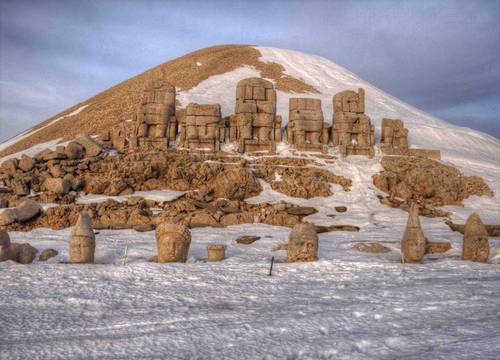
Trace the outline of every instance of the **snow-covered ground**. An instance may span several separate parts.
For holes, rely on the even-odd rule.
[[[36,262],[31,265],[20,265],[9,262],[0,263],[0,359],[275,359],[497,359],[500,352],[500,267],[493,264],[480,264],[459,260],[461,237],[435,222],[423,218],[426,235],[435,240],[451,240],[454,248],[447,254],[427,256],[423,265],[403,265],[399,264],[399,239],[404,227],[404,216],[380,219],[391,224],[391,231],[382,231],[377,226],[366,226],[360,233],[340,232],[320,234],[319,261],[311,263],[284,263],[285,251],[271,251],[275,245],[286,242],[289,229],[260,224],[232,226],[226,229],[208,228],[193,229],[189,261],[185,264],[159,264],[146,261],[155,253],[154,232],[138,233],[132,230],[102,231],[97,234],[96,265],[66,265],[69,230],[56,231],[37,229],[30,233],[11,233],[12,241],[28,241],[40,249],[55,248],[61,253],[46,263]],[[383,242],[394,250],[384,254],[365,254],[352,249],[354,243],[374,240]],[[206,245],[213,242],[228,245],[226,261],[206,264]],[[237,244],[234,240],[241,235],[260,235],[261,239],[250,245]],[[268,276],[271,255],[277,257],[272,277]],[[499,239],[490,241],[492,246],[500,246]]]

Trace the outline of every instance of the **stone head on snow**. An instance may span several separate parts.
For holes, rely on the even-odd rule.
[[[158,255],[158,263],[177,262],[186,262],[191,241],[191,237],[189,229],[184,225],[169,223],[161,223],[156,230],[156,239]]]
[[[318,257],[318,238],[315,226],[309,223],[297,223],[293,228],[289,236],[287,251],[287,261],[292,262],[315,261]]]
[[[88,212],[81,212],[75,225],[71,230],[70,234],[69,249],[69,261],[72,263],[94,263],[95,243],[95,237]]]

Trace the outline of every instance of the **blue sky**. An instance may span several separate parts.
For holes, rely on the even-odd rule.
[[[1,0],[0,5],[0,142],[41,121],[117,83],[163,62],[199,48],[226,43],[251,44],[287,48],[321,55],[347,68],[378,87],[413,105],[450,122],[480,130],[500,138],[500,1],[211,1],[15,1]]]

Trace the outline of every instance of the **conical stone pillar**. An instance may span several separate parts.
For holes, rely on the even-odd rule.
[[[469,216],[466,222],[464,230],[462,258],[465,260],[469,260],[479,262],[487,262],[489,257],[489,249],[488,234],[486,229],[478,214],[474,213]]]
[[[405,263],[420,263],[425,253],[426,247],[426,240],[419,221],[419,209],[417,204],[413,203],[410,207],[408,220],[404,234],[401,241],[401,247],[402,261]]]
[[[91,224],[90,217],[85,211],[79,214],[77,222],[70,232],[69,249],[69,261],[72,263],[94,263],[95,243],[95,236]]]

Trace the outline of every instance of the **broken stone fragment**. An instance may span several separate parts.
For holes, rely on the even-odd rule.
[[[69,261],[72,263],[94,263],[95,243],[95,235],[93,231],[88,213],[81,212],[75,225],[71,230],[69,244]]]
[[[353,248],[357,250],[362,252],[375,253],[386,253],[391,251],[391,249],[379,243],[375,242],[376,243],[358,243],[353,246]]]
[[[287,251],[287,262],[312,261],[317,260],[318,254],[318,238],[315,226],[309,223],[298,223],[293,227],[289,237]]]
[[[225,259],[225,255],[226,245],[218,244],[209,244],[207,247],[207,261],[211,262],[215,262],[224,260]]]
[[[36,256],[37,250],[28,243],[21,244],[11,243],[9,235],[6,231],[0,231],[0,262],[9,260],[17,262],[23,264],[28,264],[32,262]]]
[[[47,178],[44,183],[43,188],[44,186],[45,190],[53,193],[59,195],[64,195],[68,193],[72,188],[72,184],[70,180],[66,178]]]
[[[260,239],[260,237],[258,236],[242,236],[236,239],[236,243],[248,245],[251,244],[256,241]]]
[[[426,246],[426,250],[425,253],[427,254],[431,254],[442,253],[447,251],[451,249],[451,247],[452,247],[450,242],[427,242]]]
[[[50,248],[48,249],[43,250],[39,256],[39,261],[46,261],[49,259],[58,255],[58,251]]]
[[[75,142],[83,146],[85,150],[85,156],[88,157],[92,157],[96,156],[100,154],[102,150],[101,146],[94,141],[88,134],[84,133],[78,136],[75,140]]]
[[[477,262],[487,262],[489,257],[489,250],[488,233],[477,212],[470,215],[465,224],[463,242],[462,258],[465,260],[469,260]]]
[[[40,204],[32,200],[28,199],[20,203],[17,207],[11,208],[2,209],[0,212],[0,226],[8,225],[14,222],[24,222],[29,220],[33,218],[39,214],[41,210]]]
[[[19,168],[25,172],[27,172],[33,169],[36,163],[36,161],[32,158],[24,154],[23,154],[18,164]]]

